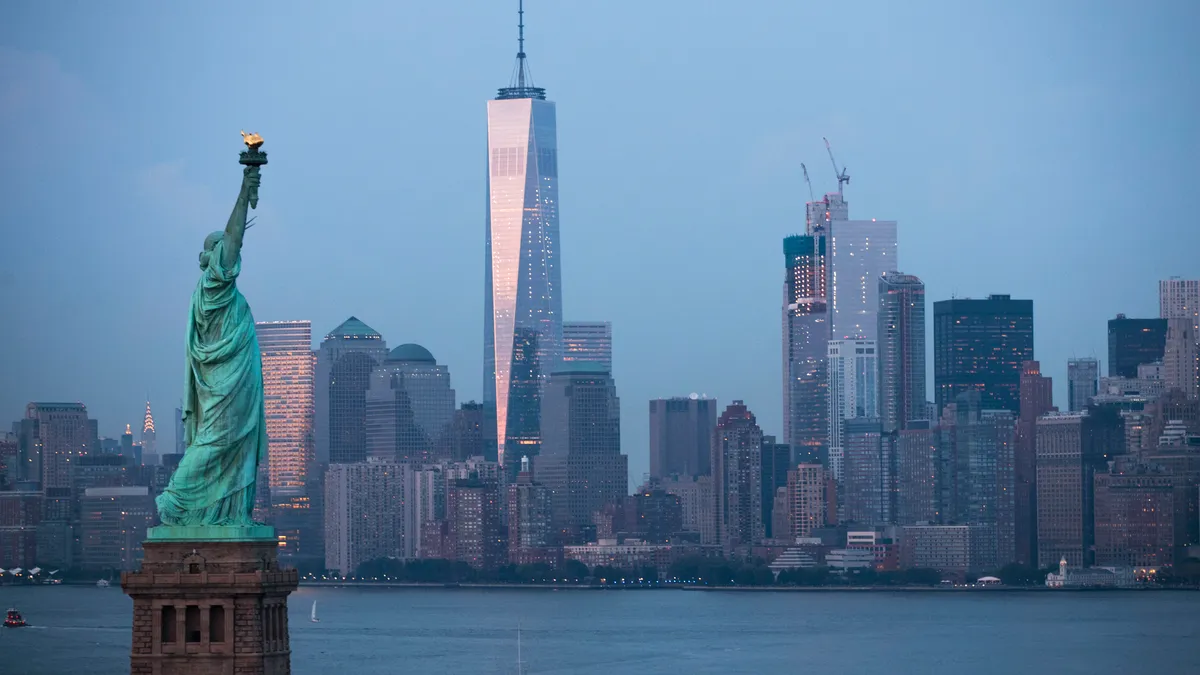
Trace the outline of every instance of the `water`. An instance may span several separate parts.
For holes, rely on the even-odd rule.
[[[465,673],[515,674],[517,657],[516,624],[520,622],[525,672],[534,674],[606,675],[634,672],[647,675],[684,673],[930,673],[1179,674],[1200,672],[1200,594],[1185,592],[926,592],[741,592],[302,588],[289,598],[293,674],[306,675],[340,672],[358,675]],[[19,606],[33,628],[0,630],[0,672],[10,675],[128,674],[131,602],[118,588],[58,587],[0,587],[0,606]],[[317,600],[321,623],[308,621],[313,599]]]

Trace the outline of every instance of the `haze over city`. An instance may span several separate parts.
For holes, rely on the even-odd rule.
[[[856,217],[898,220],[900,266],[925,280],[929,301],[1002,293],[1035,300],[1036,355],[1062,398],[1068,357],[1105,355],[1105,321],[1117,314],[1156,316],[1155,280],[1196,273],[1197,95],[1196,4],[1005,3],[984,8],[956,3],[761,3],[739,6],[715,2],[531,3],[525,43],[534,79],[558,105],[563,297],[566,320],[611,320],[623,443],[635,484],[648,469],[646,400],[695,392],[748,402],[766,433],[780,434],[780,239],[804,231],[804,161],[818,195],[837,189],[822,136],[852,177],[845,194]],[[201,241],[226,219],[239,128],[261,132],[272,154],[257,222],[247,235],[242,286],[258,320],[312,319],[315,339],[354,314],[382,333],[391,345],[420,342],[448,367],[460,401],[481,398],[485,179],[485,101],[510,80],[516,30],[510,2],[386,3],[182,6],[14,3],[0,9],[0,161],[7,257],[0,271],[1,410],[14,420],[30,400],[83,400],[107,437],[141,420],[147,394],[166,428],[182,389],[181,339]]]

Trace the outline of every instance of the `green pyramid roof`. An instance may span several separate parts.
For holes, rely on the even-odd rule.
[[[381,334],[376,331],[355,317],[352,316],[345,321],[327,335],[326,338],[382,338]]]

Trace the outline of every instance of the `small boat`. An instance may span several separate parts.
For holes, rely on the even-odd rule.
[[[109,587],[111,582],[106,579],[101,579],[96,582],[96,586],[101,588],[105,588]]]
[[[6,618],[3,626],[11,628],[28,626],[27,624],[18,610],[14,609],[9,609],[7,612]]]
[[[310,620],[315,623],[320,621],[317,616],[316,601],[314,601],[312,607],[311,612],[311,616]]]

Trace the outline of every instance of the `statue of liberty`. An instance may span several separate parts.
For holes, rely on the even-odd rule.
[[[185,394],[183,417],[186,451],[167,488],[156,500],[160,519],[165,526],[201,527],[210,526],[253,527],[257,469],[268,457],[261,358],[251,309],[235,284],[241,268],[240,252],[247,224],[248,209],[257,208],[260,167],[266,163],[266,154],[258,149],[264,143],[259,135],[242,133],[248,150],[240,154],[244,168],[241,189],[225,229],[208,235],[198,261],[202,273],[191,298],[187,329]]]

